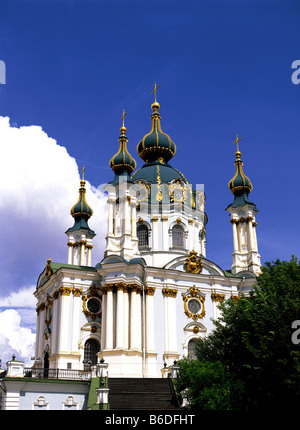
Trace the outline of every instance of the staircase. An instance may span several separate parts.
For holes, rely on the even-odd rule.
[[[109,404],[110,410],[169,410],[180,409],[173,386],[172,380],[169,378],[108,378],[109,396]]]

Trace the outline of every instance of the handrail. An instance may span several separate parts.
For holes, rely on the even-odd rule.
[[[28,377],[42,379],[56,379],[77,380],[89,380],[91,377],[91,371],[84,370],[66,369],[41,368],[40,368],[25,368],[23,373],[24,377]]]

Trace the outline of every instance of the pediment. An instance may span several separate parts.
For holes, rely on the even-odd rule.
[[[225,276],[225,274],[223,270],[217,265],[211,261],[201,256],[200,256],[202,264],[202,269],[200,273],[198,274],[203,275],[212,275]],[[185,256],[181,256],[174,259],[167,264],[164,268],[165,269],[169,269],[176,270],[184,272],[187,272],[185,266],[185,262],[189,256],[188,254]]]

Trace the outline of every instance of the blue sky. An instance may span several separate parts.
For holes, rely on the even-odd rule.
[[[94,262],[101,261],[106,223],[101,207],[95,200],[95,188],[114,177],[107,163],[117,149],[123,108],[127,111],[126,122],[129,150],[141,168],[142,162],[136,153],[136,145],[150,129],[152,91],[155,80],[160,86],[157,95],[161,107],[162,129],[171,136],[177,147],[177,153],[170,163],[184,173],[192,185],[204,184],[207,200],[207,257],[225,269],[230,268],[232,260],[232,233],[226,208],[233,200],[227,184],[234,174],[235,135],[241,136],[240,148],[245,172],[255,186],[250,196],[259,209],[257,231],[259,251],[263,262],[276,259],[289,260],[292,254],[300,257],[299,225],[298,216],[300,208],[299,198],[300,86],[292,82],[292,63],[300,58],[299,22],[300,16],[300,2],[285,0],[231,0],[91,1],[87,0],[17,1],[2,0],[0,4],[0,58],[6,65],[6,84],[0,84],[0,116],[9,118],[0,131],[2,160],[0,208],[4,234],[2,241],[0,291],[3,312],[12,309],[22,318],[20,324],[34,332],[35,311],[31,319],[29,309],[14,306],[12,296],[17,300],[18,292],[31,291],[49,256],[55,261],[66,262],[67,255],[65,230],[73,224],[68,211],[77,198],[79,172],[85,164],[85,175],[91,186],[91,197],[100,215],[94,209],[93,228],[97,232],[98,248],[94,249]],[[45,139],[45,153],[38,146],[39,136]],[[10,133],[12,143],[8,146],[4,133]],[[19,136],[18,145],[14,146],[14,133]],[[35,305],[28,298],[28,307]]]

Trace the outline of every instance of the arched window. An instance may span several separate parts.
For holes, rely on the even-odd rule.
[[[137,228],[138,246],[139,248],[148,247],[149,243],[149,237],[148,230],[147,226],[143,224],[143,225],[138,226]]]
[[[97,354],[100,350],[100,343],[95,339],[88,339],[85,344],[84,349],[84,368],[85,370],[89,370],[91,365],[93,365],[97,363]]]
[[[180,248],[184,248],[184,231],[181,225],[176,224],[172,229],[172,243],[173,247]]]
[[[195,339],[191,339],[188,344],[188,358],[192,359],[196,359],[196,351],[197,339],[193,338]]]

